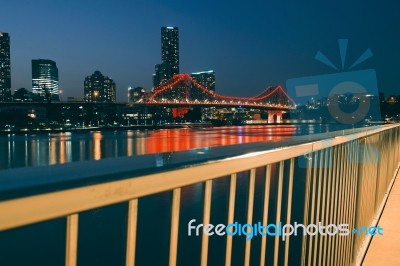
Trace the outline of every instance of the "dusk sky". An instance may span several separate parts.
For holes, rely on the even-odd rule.
[[[83,98],[83,80],[97,69],[115,80],[117,87],[117,101],[126,101],[127,87],[140,86],[151,89],[154,65],[161,62],[160,26],[178,26],[180,31],[180,70],[187,73],[213,69],[216,73],[216,91],[226,95],[249,96],[257,94],[270,85],[285,84],[286,80],[291,78],[338,72],[313,59],[319,49],[339,67],[340,60],[337,38],[349,38],[346,66],[350,65],[369,47],[375,56],[353,69],[376,69],[379,87],[386,94],[400,94],[399,86],[400,54],[399,50],[400,32],[400,4],[396,1],[333,1],[329,4],[322,1],[177,1],[125,1],[121,0],[109,1],[61,1],[57,0],[7,1],[3,0],[1,4],[0,31],[10,33],[11,43],[12,90],[22,87],[31,89],[31,60],[39,58],[55,60],[59,69],[60,88],[64,91],[63,100],[70,96]]]

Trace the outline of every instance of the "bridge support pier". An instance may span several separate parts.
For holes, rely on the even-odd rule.
[[[278,123],[282,122],[282,111],[270,111],[272,110],[268,111],[268,123]]]

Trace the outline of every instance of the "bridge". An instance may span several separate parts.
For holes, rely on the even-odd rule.
[[[78,245],[94,245],[89,241],[102,232],[96,227],[84,222],[88,211],[93,210],[98,213],[101,208],[116,208],[124,214],[110,213],[112,233],[122,235],[121,244],[115,242],[109,243],[112,247],[117,246],[125,251],[116,253],[112,265],[216,265],[231,265],[234,260],[241,265],[361,265],[364,260],[381,264],[386,253],[390,255],[391,265],[399,265],[398,239],[398,188],[392,206],[385,207],[399,171],[400,153],[400,125],[389,125],[340,131],[304,136],[278,143],[261,143],[193,150],[179,153],[108,159],[42,167],[14,169],[2,171],[0,181],[0,241],[20,228],[25,230],[14,232],[23,243],[33,241],[31,248],[42,247],[41,238],[24,228],[28,225],[35,232],[51,229],[52,234],[63,236],[53,240],[52,245],[62,242],[65,251],[58,254],[67,266],[84,265],[98,265],[92,262],[104,252]],[[199,236],[188,236],[188,223],[195,216],[201,224],[233,223],[254,224],[259,221],[263,224],[288,224],[301,223],[305,225],[318,224],[348,224],[350,231],[349,235],[329,234],[289,235],[289,231],[284,242],[279,235],[256,235],[250,240],[243,240],[243,236],[210,236],[201,232]],[[148,214],[149,195],[159,195],[170,200],[169,207],[163,207],[163,212],[169,213],[165,217],[160,213]],[[372,236],[371,232],[362,228],[384,226],[384,236]],[[388,211],[392,223],[381,224],[380,215]],[[374,241],[383,239],[391,244],[375,249]],[[214,191],[227,191],[227,197],[215,197]],[[224,214],[224,220],[215,220],[215,213]],[[52,252],[46,250],[46,255],[40,258],[42,264]],[[2,249],[1,263],[9,254]],[[16,242],[12,239],[3,249]],[[55,220],[59,221],[55,226],[48,223]],[[164,239],[167,243],[155,248]],[[193,213],[193,208],[201,208],[199,212]],[[22,246],[15,251],[23,254]],[[195,201],[195,197],[201,197],[201,201]],[[353,232],[353,227],[362,230]]]
[[[208,89],[192,78],[189,74],[184,73],[175,75],[169,80],[152,90],[151,94],[148,99],[142,102],[147,106],[185,107],[193,106],[206,107],[239,107],[261,109],[268,110],[269,116],[268,120],[273,121],[273,116],[276,116],[278,121],[282,120],[282,111],[288,111],[295,108],[295,102],[286,93],[281,86],[269,87],[259,94],[253,97],[237,97],[221,95]]]

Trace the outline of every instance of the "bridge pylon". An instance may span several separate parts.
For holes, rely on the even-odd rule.
[[[282,114],[283,112],[279,110],[269,110],[268,113],[268,123],[278,123],[282,122]]]

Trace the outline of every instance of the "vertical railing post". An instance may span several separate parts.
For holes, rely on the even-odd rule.
[[[66,237],[66,256],[65,265],[68,266],[76,266],[77,264],[77,256],[78,234],[78,214],[72,214],[67,216]]]
[[[249,190],[248,200],[247,215],[247,224],[252,224],[253,211],[254,199],[255,179],[255,174],[256,169],[251,169],[250,171]],[[245,266],[249,266],[250,264],[250,258],[251,244],[251,240],[246,240],[245,249],[245,257],[244,264]]]
[[[234,221],[235,200],[237,174],[235,173],[231,174],[230,181],[229,199],[228,212],[228,223],[226,224],[232,224]],[[232,250],[232,236],[227,234],[226,253],[225,260],[225,264],[226,266],[230,266],[231,264]]]
[[[333,210],[333,224],[338,224],[338,215],[337,217],[338,209],[338,203],[337,205],[338,199],[340,177],[339,171],[341,170],[340,158],[342,158],[341,152],[342,148],[342,145],[337,145],[339,146],[336,146],[335,164],[334,171],[334,177],[335,185],[333,189],[333,201],[331,207],[333,207],[332,212]],[[335,234],[331,239],[331,243],[329,252],[330,250],[330,260],[329,265],[335,265],[334,262],[336,258],[337,254],[336,253],[337,236]]]
[[[319,151],[315,152],[313,167],[314,165],[312,179],[311,199],[311,206],[310,219],[309,224],[313,224],[314,222],[315,201],[316,186],[317,180],[318,157],[318,155]],[[308,265],[312,265],[312,254],[313,248],[312,250],[313,244],[313,240],[312,236],[307,236],[309,242],[308,251]]]
[[[337,224],[341,224],[343,219],[342,212],[343,214],[343,200],[344,192],[343,194],[344,184],[344,179],[343,174],[345,173],[344,168],[345,170],[345,154],[346,144],[344,143],[339,146],[341,146],[340,163],[340,168],[338,176],[339,183],[338,198],[337,207],[338,205],[337,214]],[[341,263],[341,257],[342,237],[338,234],[335,235],[336,240],[335,253],[335,265],[340,265]]]
[[[351,154],[353,143],[353,141],[346,143],[346,152],[345,157],[344,159],[346,164],[345,173],[343,177],[344,179],[344,187],[343,191],[344,195],[343,208],[343,220],[342,220],[344,224],[349,224],[350,227],[351,225],[349,217],[349,211],[351,207],[350,198],[351,198],[350,189],[351,167]],[[346,236],[342,236],[342,260],[343,265],[347,265],[348,253],[349,249],[348,244],[348,240],[350,239],[350,235]],[[350,231],[353,228],[349,228]]]
[[[317,193],[316,208],[316,212],[315,223],[317,226],[320,221],[321,200],[322,188],[323,177],[324,161],[325,156],[324,155],[325,150],[320,150],[319,166],[318,177],[318,187],[316,193]],[[318,246],[319,234],[318,231],[311,239],[314,237],[314,245],[313,260],[313,264],[311,265],[317,265],[318,250]]]
[[[313,160],[312,162],[313,154],[311,153],[304,156],[307,158],[307,167],[306,171],[305,190],[304,203],[303,212],[303,224],[306,225],[308,224],[308,214],[309,208],[310,188],[310,184],[312,172],[312,166]],[[307,241],[308,238],[303,233],[302,242],[302,243],[301,265],[304,266],[306,262]]]
[[[342,224],[345,222],[344,209],[346,205],[346,185],[347,175],[346,177],[347,169],[347,160],[346,158],[347,154],[348,144],[347,142],[343,144],[343,154],[341,159],[342,163],[342,170],[340,178],[341,178],[340,200],[340,204],[339,205],[340,209],[339,210],[340,219],[338,224]],[[339,240],[338,253],[338,260],[341,265],[343,265],[344,261],[343,250],[344,252],[344,243],[345,237],[343,236],[338,236]]]
[[[284,165],[284,161],[280,161],[279,166],[278,186],[277,191],[277,195],[276,216],[276,225],[278,225],[280,221],[281,217],[282,197],[283,181]],[[279,246],[280,236],[275,236],[274,251],[274,256],[273,265],[276,266],[278,265],[279,257]]]
[[[356,228],[357,226],[357,216],[358,208],[357,210],[358,198],[359,177],[360,171],[360,165],[363,163],[361,158],[360,153],[358,148],[360,141],[364,141],[365,143],[366,138],[359,140],[358,139],[355,143],[354,158],[354,166],[353,166],[355,175],[353,181],[353,196],[352,219],[353,227]],[[350,244],[351,253],[350,260],[354,261],[355,257],[353,256],[357,253],[353,251],[355,251],[356,241],[356,236],[352,234]],[[367,149],[365,148],[365,146],[363,150]]]
[[[135,264],[136,241],[137,224],[138,204],[138,199],[133,199],[129,201],[128,210],[127,232],[126,258],[126,266],[134,266]]]
[[[178,243],[179,221],[180,204],[181,188],[175,188],[173,191],[172,209],[171,216],[171,224],[170,245],[169,266],[173,266],[177,265],[177,257]]]
[[[335,204],[336,206],[334,199],[336,193],[335,186],[336,188],[337,175],[336,170],[337,164],[337,160],[338,146],[334,146],[333,148],[333,152],[332,156],[333,164],[331,170],[331,177],[332,181],[331,182],[329,191],[331,191],[330,199],[329,216],[329,224],[335,223],[334,222]],[[331,261],[331,249],[333,240],[333,236],[328,236],[326,264],[329,264]]]
[[[204,200],[203,221],[203,225],[206,226],[211,223],[210,222],[211,203],[212,187],[212,180],[207,180],[205,183]],[[209,240],[208,235],[207,235],[203,233],[202,236],[201,260],[201,266],[205,266],[207,265],[208,257],[208,246]]]
[[[287,207],[286,224],[291,224],[291,217],[293,189],[293,185],[294,165],[294,158],[291,158],[290,161],[289,179],[288,188],[287,203]],[[289,255],[290,237],[288,236],[285,240],[284,262],[285,266],[289,265],[288,261]]]
[[[271,166],[270,164],[266,166],[265,184],[264,191],[263,213],[263,226],[264,226],[268,224],[268,220],[269,200],[270,190],[271,170]],[[260,266],[264,266],[265,265],[266,251],[266,244],[267,236],[263,234],[261,241],[261,249]]]
[[[324,161],[323,174],[322,195],[321,220],[320,218],[320,220],[323,225],[326,226],[325,219],[325,212],[327,212],[328,207],[325,205],[327,200],[326,199],[326,194],[327,194],[326,190],[328,189],[327,187],[328,175],[327,177],[328,165],[330,168],[330,149],[332,148],[329,147],[325,148],[325,154]],[[321,234],[319,242],[318,261],[318,265],[322,265],[322,260],[325,254],[323,254],[323,247],[326,240],[327,235],[323,236]]]

